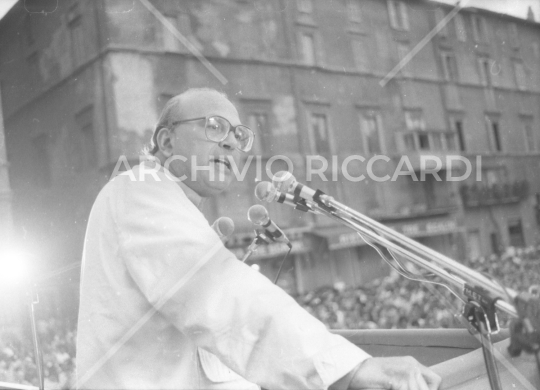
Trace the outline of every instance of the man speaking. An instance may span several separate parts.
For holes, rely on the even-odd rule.
[[[153,149],[149,152],[161,162],[153,166],[145,163],[114,178],[99,194],[90,215],[84,246],[77,348],[77,387],[83,389],[256,389],[260,386],[269,389],[437,389],[440,383],[438,376],[412,358],[373,358],[343,338],[327,331],[324,325],[301,308],[293,299],[263,276],[238,260],[225,247],[199,210],[204,199],[219,193],[228,187],[233,178],[230,159],[238,163],[240,153],[249,151],[253,142],[253,132],[241,124],[237,110],[225,95],[210,89],[192,89],[171,99],[164,109],[153,136]]]

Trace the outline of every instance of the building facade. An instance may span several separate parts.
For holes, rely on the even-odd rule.
[[[210,222],[223,215],[233,218],[237,229],[227,245],[240,257],[253,237],[253,227],[246,217],[247,208],[258,202],[253,192],[257,180],[268,180],[267,165],[273,173],[288,167],[273,155],[287,156],[298,179],[335,196],[338,200],[456,259],[489,254],[509,245],[520,246],[536,244],[539,238],[540,106],[540,30],[537,23],[473,8],[462,9],[453,17],[453,7],[422,0],[219,0],[93,0],[69,0],[46,12],[26,9],[22,0],[0,21],[0,79],[16,228],[41,258],[44,272],[64,267],[73,273],[66,284],[77,288],[76,269],[69,266],[80,261],[85,225],[93,200],[123,156],[131,164],[138,162],[141,150],[149,140],[161,109],[168,98],[191,87],[212,87],[225,92],[239,109],[243,121],[258,133],[253,153],[245,157],[246,175],[221,196],[208,202],[204,211]],[[269,214],[289,235],[294,247],[283,268],[280,285],[294,293],[340,282],[356,286],[389,272],[376,253],[353,232],[320,217],[294,211],[282,205],[269,204]],[[250,260],[271,278],[277,273],[286,248],[274,244],[260,249]]]

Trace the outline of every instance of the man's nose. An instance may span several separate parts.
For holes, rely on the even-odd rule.
[[[231,129],[228,134],[226,138],[218,144],[223,148],[229,150],[233,150],[237,148],[238,144],[238,140],[237,140],[233,129]]]

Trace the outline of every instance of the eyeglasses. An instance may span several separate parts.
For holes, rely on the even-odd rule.
[[[232,126],[228,120],[219,116],[211,116],[207,118],[202,117],[178,121],[174,122],[170,125],[175,126],[183,123],[206,119],[205,128],[205,135],[208,140],[219,143],[226,139],[230,131],[233,131],[235,138],[238,143],[237,149],[243,152],[248,152],[251,150],[254,140],[254,134],[251,129],[243,125]]]

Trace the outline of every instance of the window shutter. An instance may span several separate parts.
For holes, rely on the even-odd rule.
[[[389,13],[390,23],[392,28],[397,29],[399,28],[398,22],[397,20],[396,5],[394,0],[387,0],[388,11]]]
[[[402,22],[402,26],[401,26],[403,30],[409,31],[410,27],[409,22],[408,12],[407,5],[403,2],[401,2],[399,3],[400,7],[401,18]]]

